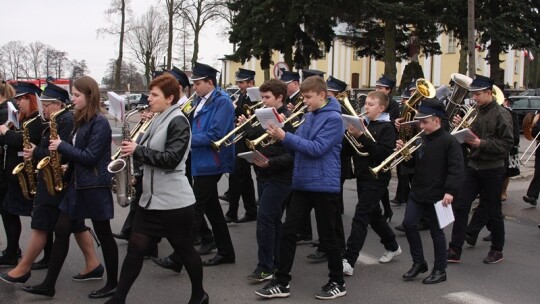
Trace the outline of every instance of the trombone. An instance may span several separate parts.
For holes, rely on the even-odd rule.
[[[217,141],[212,141],[211,144],[212,148],[219,152],[221,146],[223,145],[227,147],[237,142],[244,136],[245,132],[242,132],[238,134],[235,134],[239,131],[246,125],[256,118],[256,115],[251,115],[247,120],[240,124],[235,128],[225,135],[224,137]],[[232,136],[234,136],[232,140],[231,139]]]
[[[342,92],[336,96],[336,98],[344,109],[352,115],[360,118],[365,116],[365,112],[358,115],[350,103],[346,92]],[[353,136],[346,130],[344,135],[346,139],[357,154],[361,156],[367,156],[370,154],[367,152],[363,152],[359,151],[363,148],[363,145]],[[367,138],[374,142],[377,142],[366,127],[364,133]]]
[[[249,149],[253,151],[255,151],[257,146],[260,145],[263,147],[265,147],[272,144],[276,142],[277,141],[273,138],[272,138],[267,141],[265,141],[269,135],[268,133],[265,133],[253,140],[250,140],[246,139],[246,144]],[[304,105],[303,107],[299,109],[288,117],[283,123],[283,124],[290,123],[292,124],[293,128],[297,128],[299,126],[303,123],[305,119],[303,119],[299,121],[294,121],[293,123],[293,119],[296,119],[299,115],[303,115],[308,106]]]
[[[422,144],[422,142],[417,143],[417,141],[425,131],[423,130],[419,132],[402,146],[401,148],[393,153],[389,156],[379,165],[374,168],[369,168],[373,176],[377,178],[379,172],[386,172],[391,170],[402,162],[410,160],[412,157],[413,152],[417,150]]]

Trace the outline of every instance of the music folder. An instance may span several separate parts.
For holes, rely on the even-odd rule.
[[[442,229],[450,224],[454,222],[455,218],[454,219],[454,214],[451,205],[443,206],[442,201],[438,201],[435,205],[435,209],[440,228]]]
[[[349,124],[351,125],[360,131],[365,133],[366,132],[366,128],[364,124],[361,119],[357,116],[348,115],[346,114],[342,114],[342,117],[345,129],[347,129]]]
[[[458,140],[458,141],[461,145],[464,142],[467,137],[476,137],[476,135],[468,128],[466,128],[464,129],[450,133]]]
[[[246,160],[250,163],[254,163],[255,159],[260,159],[264,161],[268,161],[268,160],[263,154],[256,150],[254,151],[250,151],[237,154],[237,156],[242,158]]]
[[[271,107],[269,108],[265,108],[257,109],[255,110],[255,114],[262,127],[265,129],[269,129],[268,128],[269,123],[275,124],[274,125],[282,128],[284,125],[280,115],[279,114],[275,108]]]

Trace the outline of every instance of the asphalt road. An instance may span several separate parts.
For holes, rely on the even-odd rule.
[[[422,285],[421,278],[411,282],[403,282],[401,276],[412,264],[407,241],[403,233],[395,232],[404,253],[388,264],[379,264],[377,260],[384,250],[375,234],[370,231],[353,277],[346,277],[347,296],[337,299],[337,303],[540,303],[539,275],[540,271],[540,230],[536,227],[540,220],[540,210],[522,202],[521,198],[531,180],[533,161],[526,167],[522,168],[522,176],[512,180],[509,189],[509,199],[503,204],[506,217],[506,242],[503,262],[493,265],[482,264],[482,260],[489,250],[489,244],[480,240],[475,248],[465,246],[461,264],[449,265],[447,272],[449,281],[431,286]],[[211,303],[263,303],[267,301],[255,296],[254,291],[265,284],[253,284],[245,277],[256,267],[257,253],[255,234],[255,222],[240,224],[230,224],[229,228],[236,251],[236,263],[204,268],[204,281]],[[70,278],[83,267],[83,257],[73,240],[70,250],[56,286],[56,296],[52,299],[27,294],[19,290],[20,286],[0,283],[0,304],[25,303],[103,303],[105,300],[89,300],[86,295],[91,291],[100,288],[104,283],[100,281],[84,282],[74,282]],[[177,274],[159,267],[147,260],[128,297],[128,303],[188,303],[190,291],[190,284],[186,273]],[[313,264],[305,256],[315,249],[308,244],[298,245],[294,267],[292,271],[291,296],[286,299],[273,299],[271,303],[316,303],[315,293],[327,282],[327,263]],[[355,182],[347,181],[345,187],[345,212],[344,219],[346,235],[350,233],[350,225],[356,201]],[[118,232],[129,209],[115,206],[116,215],[111,224],[114,230]],[[433,262],[432,244],[428,232],[422,232],[426,257],[431,268]],[[29,219],[24,218],[21,245],[24,251],[29,234]],[[46,270],[33,271],[28,284],[37,284],[44,278]],[[394,207],[394,216],[391,226],[399,224],[403,217],[405,207]],[[170,253],[172,247],[164,240],[159,246],[160,256]],[[125,256],[127,242],[118,241],[121,264]],[[220,193],[224,192],[228,184],[225,175],[220,182]],[[5,246],[5,232],[0,228],[0,249]],[[391,183],[391,193],[395,192],[396,182],[395,177]],[[227,210],[228,204],[223,202],[222,207]],[[451,230],[446,228],[447,238]],[[98,247],[97,252],[101,258],[101,252]]]

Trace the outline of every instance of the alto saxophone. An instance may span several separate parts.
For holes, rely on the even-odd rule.
[[[116,194],[117,198],[117,203],[122,207],[126,207],[135,200],[136,192],[134,185],[136,181],[133,175],[133,162],[130,156],[122,158],[116,158],[121,154],[117,152],[113,158],[113,161],[109,164],[107,168],[109,172],[114,174],[112,181],[112,192]],[[125,115],[122,130],[122,141],[131,141],[131,134],[129,126],[129,117],[143,110],[141,109],[137,109],[129,112]]]
[[[58,192],[61,192],[65,187],[62,176],[63,176],[61,165],[61,155],[55,150],[53,151],[49,151],[49,156],[44,157],[37,165],[37,170],[43,170],[43,177],[47,190],[50,195],[54,195]],[[55,140],[59,138],[58,132],[58,128],[56,118],[73,107],[75,104],[70,104],[64,108],[55,112],[50,115],[50,131],[49,140]]]
[[[23,163],[20,163],[13,169],[12,174],[17,176],[22,192],[23,196],[28,200],[32,200],[37,192],[35,173],[34,167],[31,159],[24,159]],[[28,126],[32,122],[40,117],[39,115],[23,123],[22,127],[23,133],[23,148],[31,148],[32,146],[29,133]]]

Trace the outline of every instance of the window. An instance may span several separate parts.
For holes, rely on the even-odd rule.
[[[476,69],[478,72],[482,72],[483,69],[484,59],[481,54],[478,54],[476,60]]]
[[[514,60],[514,74],[517,75],[519,74],[519,60],[515,59],[517,60]]]
[[[358,49],[354,49],[353,52],[353,59],[354,61],[358,61],[362,58],[359,55],[359,51]]]
[[[326,59],[326,52],[325,47],[323,43],[322,43],[320,44],[319,45],[319,59]]]
[[[457,45],[457,40],[455,36],[454,35],[453,31],[449,31],[448,34],[448,53],[452,54],[455,53],[456,53]]]

